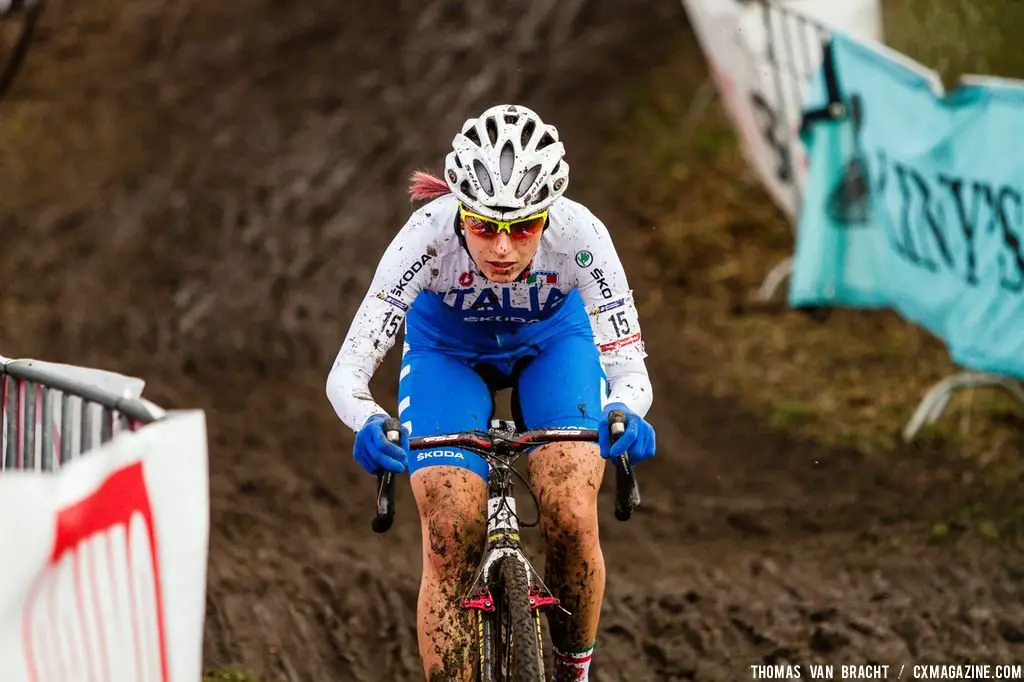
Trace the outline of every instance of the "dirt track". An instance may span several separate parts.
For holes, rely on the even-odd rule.
[[[926,544],[933,510],[957,507],[974,494],[923,455],[892,464],[759,431],[756,416],[735,414],[732,405],[697,394],[680,370],[672,329],[701,320],[684,319],[670,301],[687,293],[664,284],[681,279],[652,265],[648,227],[617,208],[615,174],[630,170],[601,168],[606,131],[662,54],[691,41],[678,2],[528,2],[529,10],[495,9],[485,21],[485,3],[423,3],[389,0],[345,10],[326,0],[301,4],[237,0],[228,7],[134,1],[112,21],[97,11],[55,4],[16,93],[48,140],[21,138],[0,166],[10,192],[0,202],[4,268],[0,268],[0,345],[6,354],[94,364],[146,376],[150,398],[168,406],[202,406],[210,420],[213,509],[206,656],[209,667],[236,663],[268,680],[420,680],[413,621],[419,570],[419,536],[410,493],[401,489],[397,527],[383,538],[371,533],[372,483],[350,459],[351,435],[337,422],[323,393],[324,378],[379,255],[408,211],[403,178],[416,167],[436,169],[453,131],[465,116],[495,101],[522,100],[559,126],[570,150],[574,197],[591,204],[611,227],[641,304],[655,388],[659,457],[639,470],[645,503],[628,527],[615,521],[605,498],[602,535],[610,576],[593,680],[750,680],[750,663],[829,663],[1020,662],[1024,655],[1021,557],[975,541]],[[395,356],[375,380],[375,390],[394,403]],[[663,303],[644,305],[656,287]]]

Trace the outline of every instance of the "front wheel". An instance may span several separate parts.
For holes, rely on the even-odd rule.
[[[545,681],[539,614],[532,609],[529,599],[529,577],[525,565],[514,557],[506,557],[501,562],[498,569],[497,602],[495,611],[479,614],[484,620],[480,629],[481,639],[481,681],[486,682],[541,682]]]

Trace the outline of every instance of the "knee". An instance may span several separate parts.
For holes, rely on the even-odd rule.
[[[557,545],[568,550],[586,544],[591,544],[598,533],[597,502],[597,491],[586,487],[580,489],[560,488],[543,501],[541,510],[543,534],[549,545]]]
[[[446,581],[466,582],[472,573],[483,549],[485,529],[481,510],[470,500],[449,500],[426,510],[423,519],[423,533],[425,568]]]

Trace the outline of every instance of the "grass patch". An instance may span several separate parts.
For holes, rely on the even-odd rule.
[[[749,172],[718,98],[703,116],[687,124],[689,108],[706,75],[704,59],[694,43],[681,45],[673,58],[650,76],[616,135],[608,156],[611,168],[631,168],[620,180],[621,192],[642,225],[653,226],[648,255],[664,272],[665,290],[650,295],[677,297],[680,320],[675,323],[685,362],[700,390],[739,401],[775,427],[813,437],[823,443],[855,447],[869,454],[886,454],[903,448],[900,431],[931,384],[956,371],[941,341],[892,312],[835,309],[823,323],[800,311],[760,312],[750,307],[752,295],[772,265],[792,253],[793,239],[787,222]],[[1023,18],[1024,3],[996,2],[1006,13],[969,2],[931,3],[897,0],[885,4],[885,24],[893,45],[952,78],[964,71],[1024,75],[1024,54],[1001,39],[1009,16]],[[958,453],[981,464],[992,481],[1009,484],[1024,477],[1017,453],[1024,413],[1009,397],[989,389],[958,392],[939,422],[921,431],[919,445]],[[999,535],[998,524],[985,527],[984,536]]]
[[[262,682],[258,678],[238,669],[227,667],[205,672],[201,682]]]
[[[1018,503],[979,502],[951,512],[948,518],[934,524],[931,529],[929,541],[934,544],[941,544],[954,541],[964,536],[973,536],[988,541],[1024,549],[1024,506]]]
[[[883,0],[883,17],[885,37],[888,45],[938,71],[947,87],[952,86],[960,75],[965,73],[1017,78],[1024,78],[1024,55],[1019,46],[1018,30],[1024,27],[1024,4],[1018,0],[945,0],[938,2],[931,0]]]

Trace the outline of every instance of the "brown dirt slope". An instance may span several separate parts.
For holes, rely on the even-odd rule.
[[[652,68],[676,63],[683,88],[704,71],[677,2],[545,2],[279,2],[53,2],[13,100],[0,104],[0,263],[0,344],[5,354],[93,364],[147,377],[150,398],[164,405],[206,408],[210,425],[213,508],[206,655],[210,668],[234,664],[267,680],[419,680],[414,628],[420,541],[410,494],[401,489],[397,527],[384,538],[371,534],[372,483],[350,459],[351,436],[336,420],[322,392],[327,370],[380,253],[408,211],[403,178],[416,167],[437,168],[452,131],[468,114],[497,101],[518,100],[536,108],[561,128],[574,162],[573,196],[590,203],[611,227],[641,303],[657,397],[650,417],[659,429],[659,456],[640,470],[644,507],[627,526],[614,521],[604,499],[604,545],[610,573],[594,680],[747,680],[751,663],[1019,661],[1024,653],[1023,562],[1009,547],[967,535],[929,544],[931,525],[983,498],[948,464],[921,454],[888,461],[776,431],[734,396],[712,395],[689,372],[721,358],[706,345],[680,346],[679,329],[701,329],[707,309],[685,303],[706,294],[668,254],[658,221],[636,209],[652,198],[634,178],[649,173],[649,149],[611,154],[637,102],[649,99]],[[722,185],[692,174],[679,185],[694,202],[710,201]],[[394,356],[374,386],[393,405]],[[742,231],[727,211],[721,224]]]

